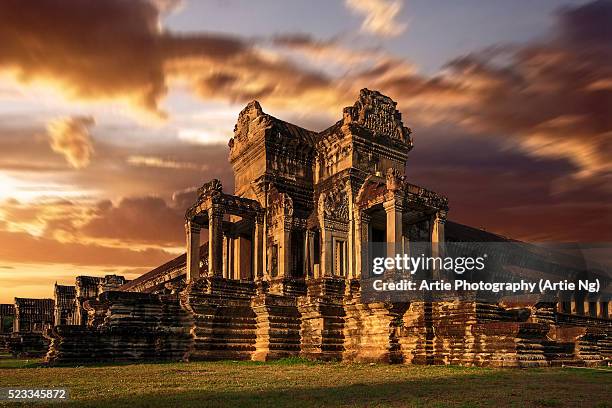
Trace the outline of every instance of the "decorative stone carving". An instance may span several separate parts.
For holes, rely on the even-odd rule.
[[[386,170],[386,188],[390,191],[395,191],[400,190],[404,187],[405,183],[405,178],[398,169],[394,168],[390,168]]]
[[[294,206],[292,198],[287,194],[279,191],[274,188],[270,191],[270,195],[269,197],[270,203],[268,207],[267,216],[269,226],[273,229],[280,223],[284,223],[286,227],[290,227],[292,218],[294,214]]]
[[[222,184],[219,179],[214,179],[204,184],[197,190],[198,198],[202,199],[207,196],[213,196],[221,194],[223,189]]]
[[[371,91],[363,88],[360,92],[359,98],[353,106],[344,109],[343,125],[346,126],[355,123],[371,131],[375,137],[387,137],[412,145],[410,136],[411,130],[403,125],[400,112],[396,108],[396,102],[376,91]]]
[[[240,113],[237,122],[234,128],[234,135],[236,139],[240,139],[248,136],[251,124],[255,119],[265,115],[258,101],[251,101]]]
[[[348,196],[344,188],[335,188],[325,193],[322,193],[319,199],[319,212],[324,215],[325,218],[343,221],[348,221],[349,217],[349,213]]]

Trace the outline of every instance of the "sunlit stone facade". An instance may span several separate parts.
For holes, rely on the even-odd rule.
[[[414,364],[453,364],[525,367],[564,364],[602,364],[611,354],[609,302],[588,300],[588,313],[579,313],[577,304],[585,305],[585,299],[576,299],[569,304],[546,301],[521,306],[463,299],[444,301],[366,302],[362,297],[362,275],[368,273],[363,256],[369,242],[393,243],[394,250],[408,251],[412,242],[425,243],[435,257],[447,241],[508,241],[502,237],[446,220],[449,206],[446,197],[408,182],[408,155],[412,148],[411,131],[404,124],[394,101],[378,92],[363,89],[354,105],[344,109],[341,120],[322,132],[310,131],[267,115],[256,101],[248,104],[239,115],[229,147],[229,159],[234,171],[234,193],[226,192],[219,180],[211,180],[198,189],[196,202],[185,212],[186,253],[115,290],[107,290],[84,303],[88,318],[87,327],[59,325],[48,335],[52,340],[48,361],[176,359],[242,359],[265,360],[293,356],[331,360],[374,361]]]

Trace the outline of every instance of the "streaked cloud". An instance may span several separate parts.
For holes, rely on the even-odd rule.
[[[220,178],[229,193],[234,181],[226,147],[239,110],[251,99],[259,99],[267,113],[318,131],[341,119],[342,108],[353,103],[362,87],[380,90],[397,101],[406,124],[414,129],[415,149],[409,160],[409,180],[449,195],[452,219],[520,239],[535,240],[606,240],[610,225],[611,146],[612,66],[612,2],[603,1],[563,8],[554,17],[552,30],[536,39],[519,43],[497,43],[464,55],[448,55],[448,64],[438,74],[422,73],[418,63],[374,45],[407,29],[399,19],[403,2],[346,0],[345,5],[364,18],[362,30],[378,38],[370,38],[350,32],[267,32],[256,37],[184,30],[167,26],[186,4],[171,0],[108,0],[96,2],[45,0],[35,2],[0,1],[0,97],[6,109],[0,117],[0,239],[0,280],[22,294],[38,293],[56,277],[68,284],[74,274],[140,273],[173,257],[184,243],[183,213],[194,202],[196,188],[209,178]],[[126,116],[122,104],[146,113],[147,120],[135,123],[131,111]],[[95,151],[90,131],[94,125],[89,115],[95,116]],[[169,119],[150,125],[151,117]]]
[[[398,15],[402,8],[403,4],[402,0],[345,0],[345,4],[349,9],[358,14],[363,16],[364,20],[361,27],[362,31],[384,37],[393,37],[401,34],[407,29],[407,24],[402,22],[397,21]]]
[[[182,162],[151,156],[145,156],[136,155],[132,156],[128,156],[127,163],[134,166],[140,166],[161,168],[168,169],[183,169],[206,170],[208,166],[200,164],[186,162]]]

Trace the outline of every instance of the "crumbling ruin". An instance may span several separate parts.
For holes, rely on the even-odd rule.
[[[45,354],[49,345],[49,341],[45,338],[44,333],[55,324],[54,303],[52,299],[15,298],[14,310],[13,331],[8,340],[10,353],[17,355],[37,357]]]

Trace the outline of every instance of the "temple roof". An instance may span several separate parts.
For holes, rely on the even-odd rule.
[[[21,298],[15,297],[15,305],[18,307],[30,306],[41,307],[53,307],[54,303],[54,299],[44,298],[46,299],[32,298]]]
[[[247,148],[250,139],[261,137],[263,133],[273,136],[277,136],[277,140],[282,143],[292,142],[313,147],[316,139],[317,133],[288,122],[284,121],[264,112],[258,101],[252,101],[240,112],[234,130],[234,137],[229,141],[230,151],[230,156],[238,155]]]
[[[143,283],[155,279],[175,270],[186,269],[186,254],[181,254],[175,258],[161,265],[118,288],[116,290],[125,291],[129,291]],[[200,246],[200,259],[204,259],[207,255],[208,251],[208,244],[206,243]]]

